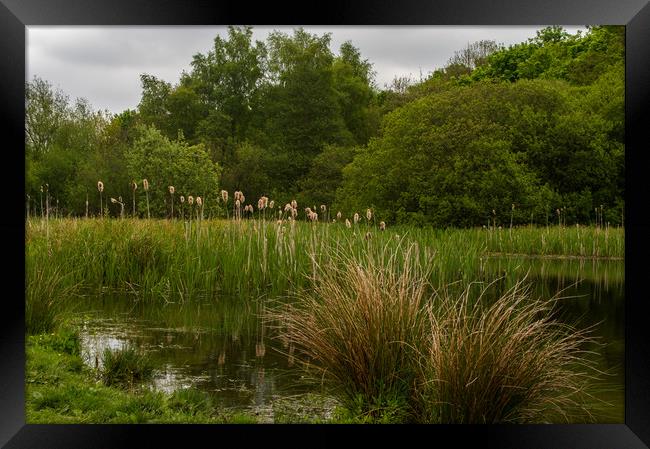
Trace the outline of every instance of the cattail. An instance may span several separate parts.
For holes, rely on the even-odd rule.
[[[355,213],[353,217],[354,223],[357,224],[359,222],[360,218],[359,214],[357,213]]]
[[[372,218],[372,213],[371,209],[367,209],[366,213],[366,217],[369,222]]]
[[[117,200],[115,198],[111,197],[110,199],[112,203],[115,203],[113,204],[117,203]]]
[[[342,216],[342,213],[339,211],[336,216],[338,220],[340,220]]]
[[[321,212],[324,214],[326,211],[326,205],[322,204],[323,205],[320,205]]]
[[[273,209],[274,207],[274,200],[271,200],[269,203],[269,208]]]
[[[173,211],[174,197],[175,187],[170,185],[168,188],[169,192],[171,195],[171,217],[173,220],[174,216]]]
[[[149,204],[148,193],[149,187],[149,183],[147,179],[143,179],[143,187],[145,191],[147,204],[147,214],[148,220],[150,217]]]
[[[264,196],[261,197],[263,208],[267,208],[268,206],[268,197]]]
[[[305,212],[307,215],[311,214],[312,211],[310,207],[306,207],[305,210]]]
[[[352,224],[351,226],[351,223],[349,219],[346,219],[345,222],[345,224],[347,228],[351,228]]]
[[[386,227],[386,225],[384,221],[381,221],[379,226],[381,231],[385,231]]]
[[[291,205],[293,209],[297,209],[297,203],[295,199],[291,201]]]
[[[185,201],[185,197],[181,195],[180,198],[180,202],[183,204]]]
[[[135,217],[136,213],[136,207],[135,192],[137,189],[137,184],[135,180],[132,180],[131,186],[132,190],[133,210],[133,217]]]
[[[285,213],[286,212],[290,212],[292,209],[292,208],[291,204],[287,203],[284,208]]]
[[[227,203],[228,201],[228,192],[225,190],[221,190],[220,195],[221,193],[221,197],[224,203]]]
[[[236,199],[235,204],[236,207],[239,208],[240,208],[241,204],[239,199]]]
[[[370,239],[372,236],[370,231],[368,231],[365,235],[365,239],[367,240],[371,240]]]
[[[263,208],[264,210],[264,203],[262,198],[261,197],[258,201],[258,209],[262,210]]]
[[[104,189],[104,185],[103,182],[99,181],[97,182],[97,186],[100,196],[100,216],[103,217],[103,208],[102,193]],[[46,204],[46,209],[47,207],[47,202]]]
[[[194,203],[194,197],[190,195],[187,198],[188,203],[189,205],[193,205]]]
[[[196,198],[196,202],[197,206],[201,207],[202,205],[202,200],[200,196],[197,196]]]

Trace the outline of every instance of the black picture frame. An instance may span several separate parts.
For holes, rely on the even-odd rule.
[[[3,270],[5,293],[0,314],[0,444],[7,448],[97,448],[143,446],[197,446],[200,439],[211,444],[224,444],[225,437],[233,444],[249,444],[252,439],[265,444],[321,446],[333,446],[351,431],[361,438],[382,441],[397,436],[405,443],[422,437],[426,444],[448,446],[441,441],[452,441],[454,447],[537,448],[639,449],[650,447],[650,343],[645,305],[650,298],[643,294],[650,229],[647,167],[645,154],[648,150],[650,122],[650,4],[645,0],[553,0],[542,2],[527,0],[404,1],[392,3],[385,1],[332,1],[309,5],[255,4],[198,0],[104,0],[91,2],[80,0],[0,0],[0,118],[6,129],[0,142],[3,160],[8,162],[0,179],[0,193],[3,205],[0,220],[7,264]],[[625,423],[605,425],[375,426],[310,425],[297,428],[285,426],[125,425],[26,425],[24,397],[24,294],[19,284],[24,278],[24,200],[16,186],[24,186],[24,110],[26,25],[221,25],[243,23],[281,25],[546,25],[626,24],[626,209],[625,272],[626,279],[625,334]]]

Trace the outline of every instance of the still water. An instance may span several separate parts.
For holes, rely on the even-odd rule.
[[[303,377],[294,356],[294,346],[261,318],[270,299],[225,298],[208,304],[179,304],[153,305],[134,302],[129,296],[105,295],[99,298],[90,298],[79,307],[78,317],[81,328],[82,352],[85,362],[92,367],[101,366],[104,349],[131,346],[147,352],[157,367],[155,376],[149,387],[169,392],[183,388],[197,388],[210,393],[220,407],[251,412],[258,415],[261,421],[273,421],[274,411],[278,404],[297,404],[303,414],[327,419],[336,403],[320,396],[320,385]],[[594,404],[598,422],[623,422],[624,376],[624,261],[545,260],[524,258],[520,259],[487,259],[484,269],[488,273],[514,272],[517,278],[527,274],[535,295],[549,297],[560,291],[563,298],[558,302],[557,319],[583,328],[595,325],[594,336],[599,338],[600,344],[592,348],[599,368],[607,373],[600,388],[599,399],[606,402]]]

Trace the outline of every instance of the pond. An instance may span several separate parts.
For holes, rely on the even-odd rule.
[[[78,309],[84,362],[93,367],[100,366],[104,348],[119,348],[130,345],[146,351],[157,367],[155,376],[149,387],[169,392],[177,389],[194,387],[210,393],[217,404],[225,408],[250,412],[258,416],[262,422],[272,422],[276,405],[291,403],[310,416],[328,419],[336,403],[320,395],[320,386],[304,377],[296,362],[293,345],[281,336],[272,339],[274,330],[261,317],[271,299],[225,298],[205,304],[150,304],[135,302],[128,296],[104,295],[81,302]],[[485,261],[484,270],[491,273],[509,272],[520,278],[527,274],[535,295],[546,297],[562,292],[557,316],[560,320],[583,328],[595,325],[594,336],[599,337],[600,343],[591,348],[600,370],[607,372],[593,407],[598,422],[624,422],[624,261],[520,258],[513,259],[490,258]]]

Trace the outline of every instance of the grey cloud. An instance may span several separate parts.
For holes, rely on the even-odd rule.
[[[226,36],[226,27],[207,26],[197,27],[180,26],[170,27],[70,27],[42,26],[28,27],[27,52],[27,78],[37,75],[62,88],[71,98],[86,97],[96,109],[108,109],[114,112],[136,107],[140,99],[140,73],[149,73],[172,83],[177,82],[183,70],[189,70],[192,56],[198,52],[204,53],[211,48],[216,34]],[[416,79],[444,65],[454,52],[468,43],[483,39],[492,39],[507,45],[523,41],[532,36],[539,27],[411,27],[383,26],[379,27],[305,26],[306,31],[319,34],[332,32],[331,48],[336,53],[343,42],[350,40],[373,65],[376,72],[376,84],[382,88],[396,76],[412,75]],[[254,26],[253,39],[264,41],[270,32],[275,29],[291,34],[294,27]],[[565,27],[572,33],[579,27]]]

